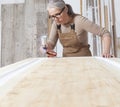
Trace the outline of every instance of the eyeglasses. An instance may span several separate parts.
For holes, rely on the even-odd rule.
[[[54,18],[52,19],[57,18],[59,18],[63,11],[64,11],[65,7],[63,8],[62,9],[59,13],[57,13],[54,15],[49,16],[49,18]]]

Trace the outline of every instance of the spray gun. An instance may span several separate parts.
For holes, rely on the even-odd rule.
[[[44,57],[46,56],[46,52],[47,48],[46,45],[47,41],[47,37],[48,36],[44,35],[40,37],[41,41],[41,46],[43,49],[43,53],[42,53]]]
[[[42,56],[46,56],[47,54],[47,57],[54,57],[58,54],[52,50],[49,50],[46,45],[47,43],[47,36],[45,35],[43,36],[41,36],[41,45],[44,50],[44,55]]]

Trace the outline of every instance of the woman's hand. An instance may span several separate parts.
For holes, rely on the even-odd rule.
[[[113,58],[114,56],[109,53],[103,53],[102,57],[107,58]]]
[[[47,49],[46,51],[47,57],[55,57],[57,54],[55,51]]]
[[[43,56],[52,57],[54,57],[58,54],[56,52],[51,49],[49,49],[45,46],[43,47],[42,45],[40,48],[40,54]]]

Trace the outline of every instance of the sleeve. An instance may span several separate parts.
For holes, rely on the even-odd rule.
[[[57,24],[54,22],[53,21],[51,28],[50,33],[48,37],[47,44],[50,49],[54,49],[55,46],[57,42],[58,38],[57,28]]]
[[[83,17],[79,20],[79,24],[80,22],[83,29],[84,30],[86,31],[94,34],[102,37],[103,36],[105,35],[103,34],[109,33],[110,35],[110,33],[106,28],[102,27],[101,27],[93,22],[84,17]]]

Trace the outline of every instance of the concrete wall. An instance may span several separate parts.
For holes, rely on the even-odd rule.
[[[26,0],[25,3],[26,4],[5,4],[1,6],[2,25],[1,30],[2,34],[1,41],[2,39],[1,48],[2,46],[1,53],[1,66],[4,66],[21,60],[32,57],[40,57],[39,48],[41,43],[40,38],[42,35],[46,34],[48,30],[47,26],[48,22],[47,22],[48,20],[46,8],[47,0]]]

